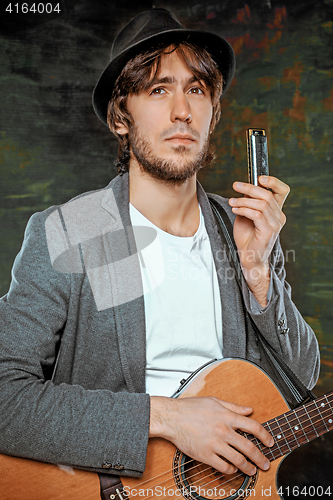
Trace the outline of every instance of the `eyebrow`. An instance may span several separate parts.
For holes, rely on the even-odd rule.
[[[177,83],[177,79],[176,81],[175,77],[166,76],[166,77],[159,78],[155,78],[151,81],[149,86],[152,87],[150,86],[161,84],[172,84]],[[193,75],[192,77],[185,81],[185,85],[189,85],[195,82],[196,82],[200,83],[197,78]]]

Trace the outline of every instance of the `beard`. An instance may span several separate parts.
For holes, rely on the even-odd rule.
[[[180,160],[167,160],[154,155],[150,142],[141,135],[137,127],[134,124],[129,131],[129,144],[132,152],[139,164],[142,171],[147,173],[156,180],[171,184],[178,185],[183,183],[192,177],[202,168],[210,164],[214,160],[214,155],[208,137],[206,139],[201,149],[195,158],[189,159],[187,157],[190,153],[188,148],[183,145],[174,146],[172,151],[178,154]],[[176,133],[183,133],[190,132],[194,138],[199,138],[199,134],[191,129],[188,124],[182,123],[177,125],[177,129],[169,129],[164,132],[161,137],[166,137]]]

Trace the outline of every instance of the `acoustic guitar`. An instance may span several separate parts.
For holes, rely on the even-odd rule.
[[[269,449],[251,435],[247,435],[271,462],[271,468],[266,472],[260,470],[252,477],[239,472],[229,475],[223,474],[209,466],[198,462],[185,455],[171,443],[161,438],[150,439],[148,446],[146,468],[142,478],[122,477],[122,486],[110,495],[110,500],[157,500],[164,499],[209,500],[234,500],[250,498],[268,499],[272,500],[283,498],[283,490],[276,485],[276,477],[280,462],[286,454],[319,436],[333,429],[333,392],[318,398],[294,410],[290,410],[285,400],[269,377],[258,367],[247,361],[236,359],[224,359],[210,364],[196,375],[184,387],[178,397],[190,397],[211,396],[255,408],[251,417],[262,423],[273,436],[276,443]],[[48,464],[26,459],[0,455],[1,484],[0,489],[0,500],[100,500],[100,488],[99,479],[96,473],[77,470],[67,467]],[[299,498],[316,497],[329,498],[333,492],[325,491],[302,493]]]

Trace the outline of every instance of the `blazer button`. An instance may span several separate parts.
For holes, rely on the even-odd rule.
[[[280,319],[278,322],[278,326],[281,327],[285,324],[285,320],[284,319]]]
[[[117,463],[112,467],[117,470],[122,470],[124,469],[124,465],[122,465],[118,463]]]
[[[107,462],[105,462],[102,464],[102,468],[103,468],[107,469],[112,468],[112,464]]]

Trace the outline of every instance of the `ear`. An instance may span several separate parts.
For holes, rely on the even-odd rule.
[[[118,121],[116,121],[115,124],[115,128],[116,132],[120,135],[125,135],[129,133],[129,130],[127,126],[122,123]]]

